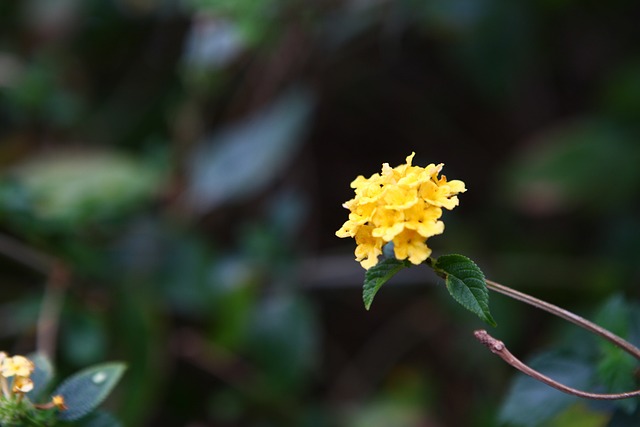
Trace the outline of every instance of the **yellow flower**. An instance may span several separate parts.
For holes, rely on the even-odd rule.
[[[68,409],[65,403],[64,397],[61,395],[56,395],[52,397],[52,402],[51,402],[58,410],[63,411]]]
[[[14,393],[18,392],[19,393],[27,393],[33,390],[34,386],[33,381],[28,377],[19,376],[15,376],[13,383],[12,389]]]
[[[393,242],[395,258],[403,260],[407,259],[414,264],[419,264],[429,257],[431,250],[426,243],[426,238],[443,233],[445,224],[439,220],[442,215],[442,208],[450,210],[459,204],[458,194],[466,191],[465,184],[458,180],[447,181],[445,175],[439,176],[444,164],[430,164],[424,168],[412,165],[414,152],[406,160],[406,164],[391,168],[387,163],[383,164],[381,173],[373,174],[369,179],[359,175],[351,184],[356,196],[342,205],[350,211],[349,218],[335,234],[339,237],[354,237],[357,245],[355,252],[356,258],[366,270],[376,265],[385,243]]]
[[[4,357],[1,364],[0,369],[0,373],[3,377],[8,378],[14,376],[23,377],[28,378],[34,370],[34,364],[30,360],[23,356],[17,355],[13,357]]]
[[[366,225],[359,227],[355,237],[357,247],[355,251],[356,258],[366,270],[377,263],[377,258],[382,252],[382,241],[372,236],[372,226]]]

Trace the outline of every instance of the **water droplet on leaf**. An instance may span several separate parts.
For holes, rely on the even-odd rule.
[[[92,380],[95,384],[99,384],[103,382],[107,379],[107,376],[105,372],[97,372],[97,373],[93,375]]]

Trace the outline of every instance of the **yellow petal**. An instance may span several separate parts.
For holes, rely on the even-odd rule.
[[[34,386],[33,382],[30,378],[21,376],[16,376],[14,379],[12,388],[14,392],[27,393],[33,390]]]

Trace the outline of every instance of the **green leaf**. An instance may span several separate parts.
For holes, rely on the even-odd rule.
[[[363,299],[366,310],[369,310],[375,296],[381,286],[402,269],[411,265],[407,260],[400,260],[393,258],[388,258],[381,261],[366,272],[363,290]]]
[[[68,409],[59,413],[58,418],[65,421],[71,421],[76,420],[88,414],[104,401],[121,377],[126,368],[125,364],[117,362],[112,362],[91,367],[81,371],[68,378],[54,391],[53,395],[62,395],[68,408]]]
[[[605,412],[588,406],[584,402],[580,402],[571,406],[550,421],[548,427],[598,427],[611,426],[608,423],[611,416]]]
[[[44,353],[32,353],[26,357],[33,362],[35,366],[34,372],[32,373],[30,378],[33,381],[34,387],[27,395],[31,401],[37,401],[39,396],[44,392],[52,378],[53,378],[54,370],[50,360]]]
[[[447,288],[452,297],[459,303],[466,308],[477,315],[483,320],[492,326],[496,326],[496,323],[490,314],[488,305],[489,295],[484,275],[478,266],[471,260],[465,256],[454,254],[449,255],[443,255],[436,260],[433,266],[434,270],[445,278]]]

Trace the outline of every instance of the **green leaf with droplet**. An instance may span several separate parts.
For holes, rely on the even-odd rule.
[[[407,260],[400,260],[393,258],[388,258],[381,261],[366,272],[363,290],[363,299],[366,310],[369,310],[374,298],[380,287],[401,270],[411,265]]]
[[[447,290],[456,301],[492,326],[496,326],[496,323],[492,317],[489,310],[489,293],[486,284],[484,275],[479,267],[470,259],[464,256],[456,254],[439,256],[433,265],[434,270],[440,275],[445,278]]]
[[[68,408],[58,414],[58,419],[66,421],[74,421],[90,413],[104,401],[118,382],[127,367],[124,363],[116,362],[111,362],[90,367],[75,374],[64,381],[53,393],[53,395],[62,395]]]

